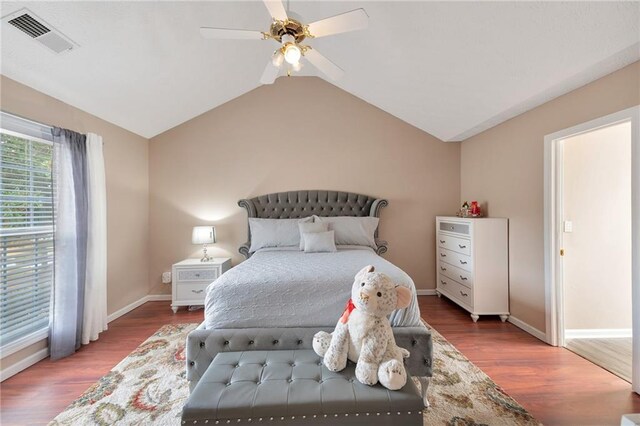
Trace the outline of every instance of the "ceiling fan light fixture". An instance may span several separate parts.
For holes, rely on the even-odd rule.
[[[280,67],[282,64],[284,60],[284,55],[281,50],[277,50],[274,54],[272,58],[272,64],[276,67]]]
[[[301,52],[300,48],[296,45],[292,43],[289,44],[284,47],[284,58],[289,64],[293,65],[298,63],[301,57]]]
[[[286,62],[292,65],[299,62],[302,53],[300,49],[295,42],[295,38],[290,34],[286,34],[282,36],[282,51]]]

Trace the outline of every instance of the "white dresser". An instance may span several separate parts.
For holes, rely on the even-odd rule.
[[[221,275],[231,267],[231,258],[215,258],[207,262],[201,262],[200,259],[187,259],[173,265],[172,270],[172,301],[171,308],[175,314],[180,306],[203,305],[207,286],[217,279]]]
[[[445,296],[470,312],[474,322],[478,320],[479,315],[499,315],[503,322],[507,320],[509,315],[508,239],[508,220],[503,218],[463,218],[438,216],[436,220],[436,236],[437,294]]]

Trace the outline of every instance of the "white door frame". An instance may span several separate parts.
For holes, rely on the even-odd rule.
[[[562,240],[562,222],[558,218],[562,217],[562,203],[560,190],[562,183],[562,175],[557,172],[562,164],[562,140],[577,135],[623,122],[630,122],[632,134],[632,180],[631,184],[632,194],[632,305],[633,327],[633,370],[632,375],[633,391],[640,393],[640,106],[636,106],[547,135],[544,139],[544,234],[545,280],[546,342],[554,346],[564,346],[563,301],[563,294],[560,277],[562,272],[559,251]]]

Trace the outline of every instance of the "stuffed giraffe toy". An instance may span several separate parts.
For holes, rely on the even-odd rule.
[[[362,384],[373,385],[379,381],[383,386],[391,390],[397,390],[405,385],[407,377],[403,361],[409,354],[408,350],[397,347],[388,317],[394,310],[405,308],[410,304],[412,294],[410,289],[394,284],[388,276],[375,271],[374,266],[367,266],[356,274],[351,293],[351,297],[344,312],[332,333],[321,331],[314,336],[313,343],[314,351],[323,358],[323,362],[328,369],[335,372],[343,370],[349,360],[356,363],[356,377]]]

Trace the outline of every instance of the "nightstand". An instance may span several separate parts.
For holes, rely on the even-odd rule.
[[[231,267],[231,258],[215,258],[207,262],[201,262],[200,259],[187,259],[177,263],[172,266],[172,301],[171,308],[175,314],[180,306],[204,305],[207,286],[217,279],[221,275]]]

